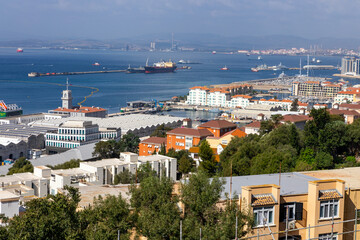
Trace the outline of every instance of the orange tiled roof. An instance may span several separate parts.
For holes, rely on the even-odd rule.
[[[243,131],[238,128],[237,128],[233,130],[224,134],[222,137],[229,135],[236,136],[240,138],[245,137],[247,134]]]
[[[292,101],[288,99],[284,99],[280,102],[287,102],[292,103]]]
[[[332,190],[323,190],[319,191],[319,200],[320,200],[337,199],[342,197],[340,193],[335,189],[330,189]]]
[[[258,206],[271,205],[276,204],[276,202],[272,195],[273,194],[259,194],[257,195],[252,195],[252,206]]]
[[[209,130],[205,129],[201,129],[183,128],[176,128],[172,130],[167,132],[167,135],[171,134],[176,135],[185,135],[189,136],[202,137],[213,136],[213,135]]]
[[[320,82],[318,81],[306,81],[303,83],[314,84],[320,84]]]
[[[209,88],[200,86],[195,86],[189,89],[193,90],[196,89],[205,90],[209,90]]]
[[[236,96],[232,96],[232,98],[241,98],[239,97],[243,98],[247,98],[250,99],[253,97],[246,95],[234,95]]]
[[[151,137],[146,139],[142,141],[141,142],[141,143],[154,144],[166,144],[166,138],[164,137]]]

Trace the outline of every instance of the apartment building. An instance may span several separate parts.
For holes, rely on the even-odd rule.
[[[352,88],[348,88],[342,91],[338,92],[337,96],[334,99],[334,103],[339,103],[337,104],[346,103],[351,103],[360,101],[360,88],[354,88],[350,87]]]
[[[239,108],[237,107],[244,108],[245,108],[250,105],[250,101],[252,98],[251,96],[245,95],[236,95],[231,97],[231,101],[229,103],[229,107],[234,108]]]
[[[295,96],[315,97],[326,98],[334,98],[341,89],[342,85],[340,84],[334,84],[330,82],[310,81],[307,81],[303,82],[293,82],[292,87],[292,95]]]
[[[250,212],[255,217],[255,225],[245,238],[262,239],[266,240],[279,239],[292,239],[300,240],[303,239],[339,240],[346,239],[354,239],[354,233],[350,231],[354,229],[355,208],[360,206],[357,193],[359,191],[360,181],[357,172],[360,168],[348,168],[350,169],[328,170],[299,173],[268,174],[232,177],[231,182],[229,177],[225,178],[226,182],[221,197],[224,202],[228,201],[226,196],[230,194],[238,194],[238,203],[242,210],[246,212]],[[333,175],[333,179],[328,177]],[[347,189],[345,185],[349,186]]]
[[[198,126],[198,129],[205,129],[212,133],[214,136],[215,137],[220,137],[226,133],[231,131],[237,128],[237,125],[228,121],[224,120],[212,120]]]
[[[227,107],[230,100],[230,92],[226,90],[220,89],[210,89],[208,95],[207,100],[207,104],[208,106],[217,107]]]
[[[346,75],[351,75],[353,76],[360,75],[360,59],[355,57],[350,56],[346,56],[342,58],[341,70],[341,74]]]
[[[288,99],[279,100],[277,99],[270,99],[268,100],[264,99],[260,99],[258,104],[267,105],[279,107],[282,109],[280,110],[289,111],[290,111],[292,103],[292,101]]]
[[[160,150],[162,146],[166,147],[166,138],[164,137],[151,137],[141,141],[139,145],[139,156],[148,156],[153,154],[154,153],[158,153]]]
[[[197,86],[190,88],[189,94],[187,98],[187,102],[186,103],[190,105],[198,105],[202,106],[207,105],[207,97],[209,90],[210,89],[206,87]]]
[[[189,150],[191,147],[199,144],[201,140],[202,140],[209,136],[213,136],[213,133],[211,132],[207,129],[202,129],[182,128],[177,128],[167,132],[166,147],[166,152],[170,149],[174,149],[176,151],[185,150]]]

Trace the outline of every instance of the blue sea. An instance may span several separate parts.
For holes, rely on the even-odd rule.
[[[144,66],[147,58],[149,58],[149,63],[170,59],[177,62],[181,59],[202,63],[190,65],[193,69],[187,70],[179,70],[175,73],[149,74],[137,74],[115,73],[80,75],[68,75],[75,104],[81,101],[93,91],[87,87],[99,88],[99,92],[88,98],[83,105],[88,106],[98,106],[108,109],[110,113],[118,112],[120,108],[126,106],[126,102],[137,100],[165,100],[175,96],[186,95],[191,86],[204,86],[250,80],[277,77],[281,72],[263,71],[255,73],[250,71],[251,67],[265,63],[269,65],[278,65],[280,62],[287,67],[299,67],[300,56],[262,56],[263,60],[257,60],[257,56],[249,56],[234,54],[215,54],[199,52],[128,52],[113,50],[60,50],[38,49],[24,49],[24,53],[17,53],[15,48],[0,48],[0,100],[4,100],[7,104],[15,103],[22,107],[25,114],[47,111],[61,106],[61,93],[65,86],[67,76],[56,76],[31,78],[26,75],[30,72],[70,72],[103,70],[104,67],[109,70],[118,69],[126,69],[129,64],[133,67]],[[324,57],[319,57],[324,65],[340,65],[341,57]],[[312,76],[330,77],[339,71],[333,70],[311,71]],[[291,75],[298,74],[298,71],[288,70],[284,74]],[[219,70],[226,65],[230,69],[226,71]],[[306,57],[302,56],[302,63],[306,63]],[[100,62],[101,66],[92,66],[96,62]]]

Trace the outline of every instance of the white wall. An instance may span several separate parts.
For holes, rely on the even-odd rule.
[[[16,215],[19,215],[19,200],[15,201],[3,202],[0,202],[0,213],[5,215],[7,217],[11,218]]]

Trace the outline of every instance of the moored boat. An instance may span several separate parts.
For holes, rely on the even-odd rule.
[[[145,73],[149,74],[150,73],[163,73],[174,72],[176,69],[177,68],[175,63],[170,60],[167,62],[163,61],[159,62],[153,64],[153,66],[145,66]]]

